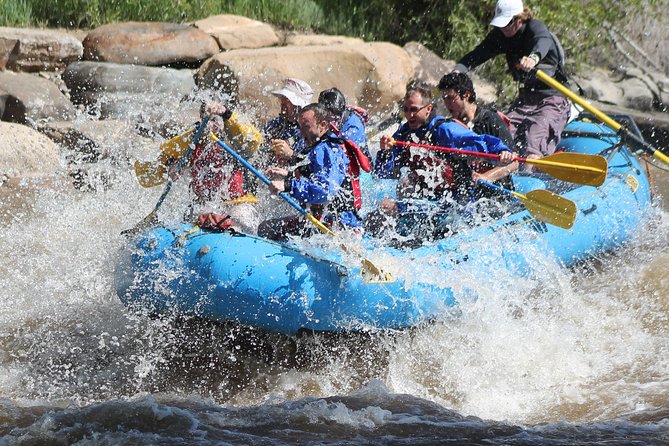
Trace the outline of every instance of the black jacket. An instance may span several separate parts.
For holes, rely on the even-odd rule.
[[[540,20],[530,19],[524,23],[515,35],[507,39],[498,28],[494,27],[477,47],[462,58],[454,69],[464,73],[501,54],[505,54],[508,66],[514,79],[524,83],[525,87],[537,91],[554,91],[535,76],[529,75],[518,67],[519,62],[522,57],[535,53],[539,55],[539,68],[563,83],[567,82],[563,67],[564,61],[561,60],[561,52],[554,36]]]

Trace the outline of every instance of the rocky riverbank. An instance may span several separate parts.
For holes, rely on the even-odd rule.
[[[454,62],[442,59],[419,43],[411,42],[402,47],[385,42],[367,42],[350,37],[288,33],[261,22],[237,16],[223,15],[207,18],[191,24],[127,22],[110,24],[90,31],[76,31],[0,28],[0,155],[0,183],[4,188],[23,183],[18,178],[68,178],[72,186],[83,189],[104,185],[108,173],[94,167],[102,160],[130,168],[134,160],[154,157],[160,143],[196,120],[197,106],[182,100],[198,91],[234,91],[238,96],[238,109],[259,126],[278,111],[278,102],[270,93],[288,77],[303,78],[317,91],[334,86],[340,87],[350,101],[368,109],[376,126],[393,114],[408,81],[417,78],[436,85],[439,78],[453,67]],[[575,78],[586,96],[604,109],[632,114],[643,124],[669,130],[669,115],[661,111],[669,101],[669,81],[661,74],[650,75],[646,69],[620,67],[615,73],[602,69],[588,69]],[[475,77],[478,95],[482,101],[494,102],[494,87]],[[132,153],[120,153],[115,149],[119,140],[131,141]]]

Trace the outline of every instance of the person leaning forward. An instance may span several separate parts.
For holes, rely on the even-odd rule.
[[[490,24],[492,28],[483,41],[457,63],[453,71],[465,73],[500,54],[505,54],[509,69],[514,79],[523,84],[515,101],[507,114],[514,127],[514,140],[521,154],[531,158],[538,158],[554,153],[562,132],[568,121],[570,114],[570,104],[568,99],[546,85],[531,72],[536,68],[540,68],[560,82],[568,83],[564,68],[564,56],[560,45],[555,37],[542,22],[534,18],[531,9],[524,7],[522,0],[499,0],[496,6],[495,15]]]
[[[415,232],[421,238],[432,239],[441,237],[450,231],[449,227],[453,221],[454,211],[477,199],[474,195],[472,171],[466,158],[448,153],[432,151],[422,148],[393,145],[393,140],[412,142],[487,153],[511,152],[498,137],[478,135],[460,123],[432,114],[433,109],[431,87],[424,85],[414,84],[409,86],[404,98],[402,107],[406,120],[392,136],[385,135],[381,138],[374,169],[375,175],[380,178],[398,178],[397,200],[384,200],[377,212],[370,213],[366,221],[366,228],[377,235],[397,222],[399,234],[405,236]]]
[[[298,163],[287,168],[279,167],[271,167],[267,173],[271,180],[270,189],[274,194],[285,192],[301,204],[308,207],[311,213],[330,227],[336,224],[346,227],[359,227],[360,223],[355,210],[351,190],[345,186],[349,162],[340,140],[329,129],[329,112],[320,104],[308,104],[299,113],[298,120],[306,148],[301,157],[292,157]],[[301,216],[292,216],[283,218],[267,220],[260,224],[258,234],[269,239],[285,241],[289,235],[308,236],[314,233],[313,227]]]

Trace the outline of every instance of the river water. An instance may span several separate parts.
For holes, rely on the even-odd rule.
[[[463,305],[459,316],[400,332],[290,338],[234,327],[215,326],[186,320],[152,319],[126,311],[113,290],[113,269],[125,239],[119,234],[150,212],[163,188],[141,189],[125,163],[109,161],[98,168],[113,174],[108,186],[84,192],[48,188],[36,194],[33,211],[17,213],[0,224],[0,445],[225,444],[279,445],[284,444],[482,444],[503,445],[618,444],[669,444],[669,213],[660,204],[631,244],[570,269],[561,268],[547,256],[537,255],[537,274],[522,279],[500,271],[481,279],[478,301]],[[669,194],[669,173],[654,171],[659,193]],[[167,216],[184,205],[178,188],[165,206]],[[131,147],[121,147],[131,156]]]

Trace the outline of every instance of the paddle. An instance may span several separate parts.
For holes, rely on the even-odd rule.
[[[161,153],[158,161],[154,162],[141,162],[137,160],[134,165],[136,177],[142,187],[148,188],[163,184],[167,178],[167,167],[164,161],[180,159],[186,152],[190,141],[190,136],[194,129],[190,129],[182,134],[174,137],[160,144]]]
[[[636,135],[585,100],[554,79],[539,68],[536,72],[538,78],[551,87],[563,94],[570,99],[584,108],[613,130],[622,134],[640,144],[644,151],[652,156],[669,165],[669,157]]]
[[[488,187],[512,196],[518,199],[523,203],[530,214],[537,220],[566,229],[570,229],[573,225],[576,217],[577,208],[574,202],[568,199],[547,190],[540,189],[531,191],[525,195],[514,191],[509,190],[483,180],[477,182]]]
[[[354,254],[360,257],[363,267],[363,277],[370,282],[389,282],[394,280],[390,274],[384,272],[372,262],[366,258],[360,253],[342,243],[340,246],[345,252]],[[320,230],[324,233],[337,238],[337,234],[331,230],[317,219],[307,210],[299,204],[286,192],[281,191],[279,194],[283,199],[303,216],[307,218],[312,223]],[[271,182],[268,178],[254,167],[245,159],[223,142],[212,132],[210,135],[211,139],[243,165],[264,183],[269,186]]]
[[[608,166],[606,159],[602,156],[567,152],[560,152],[538,159],[515,157],[514,161],[535,165],[544,172],[560,180],[580,184],[595,186],[599,186],[603,184],[606,178]],[[500,155],[458,149],[411,142],[393,141],[393,145],[406,146],[415,146],[431,150],[483,158],[499,159]]]
[[[141,221],[132,228],[121,231],[121,235],[133,236],[139,232],[153,225],[158,211],[171,189],[174,181],[170,178],[168,178],[166,186],[153,210]],[[175,173],[178,174],[184,169],[189,158],[197,142],[200,138],[206,127],[210,117],[207,114],[202,120],[196,131],[195,135],[188,147],[184,155],[179,160],[175,168]]]

